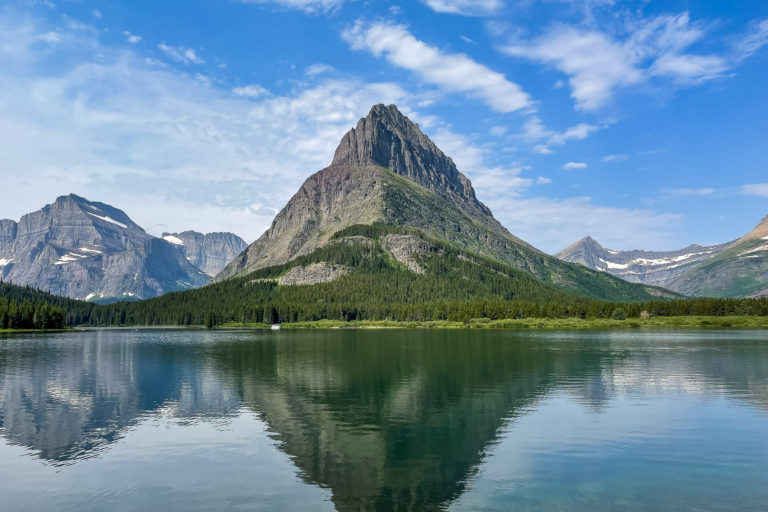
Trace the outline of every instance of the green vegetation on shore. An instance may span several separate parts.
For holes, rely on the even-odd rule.
[[[642,328],[683,328],[700,327],[723,328],[768,328],[768,317],[748,316],[684,316],[682,317],[658,317],[617,320],[606,318],[599,319],[565,318],[554,319],[546,318],[530,318],[490,320],[486,318],[473,319],[466,322],[436,321],[413,322],[381,321],[357,321],[321,320],[309,322],[299,322],[282,324],[280,329],[337,329],[341,328],[374,329],[422,328],[431,329],[615,329]],[[234,322],[219,326],[224,328],[270,329],[268,324],[239,324]]]

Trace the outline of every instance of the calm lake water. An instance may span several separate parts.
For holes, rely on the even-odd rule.
[[[497,331],[354,331],[286,332],[158,330],[108,330],[44,335],[0,335],[0,507],[3,511],[78,510],[370,510],[765,511],[768,507],[768,332],[695,330],[677,331],[531,332]]]

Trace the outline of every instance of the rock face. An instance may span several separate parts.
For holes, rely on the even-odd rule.
[[[291,268],[289,271],[278,279],[278,285],[311,285],[321,283],[330,282],[348,273],[350,270],[343,266],[328,264],[324,262],[310,264],[306,266],[299,266]]]
[[[557,254],[559,258],[618,276],[629,281],[657,285],[685,295],[703,297],[759,297],[768,295],[768,217],[766,217],[748,234],[735,241],[713,246],[692,245],[681,250],[665,252],[635,251],[613,251],[606,249],[589,237],[580,241]]]
[[[419,237],[411,235],[405,235],[389,234],[382,238],[382,247],[396,259],[400,263],[404,265],[410,270],[418,274],[424,273],[424,268],[415,260],[414,256],[424,255],[433,249],[426,241]]]
[[[36,212],[23,216],[19,223],[4,220],[0,226],[0,278],[18,285],[31,285],[56,294],[82,299],[103,298],[151,298],[167,292],[195,288],[203,285],[209,278],[185,259],[182,252],[175,246],[150,235],[132,221],[124,212],[103,203],[89,201],[76,195],[61,196],[53,203]]]
[[[180,233],[163,233],[162,238],[172,244],[179,246],[187,260],[210,276],[214,276],[224,269],[226,265],[247,248],[247,242],[232,233],[217,232],[205,234],[193,231],[185,231]]]
[[[712,246],[691,245],[685,248],[674,251],[646,251],[642,250],[622,251],[616,251],[604,248],[596,241],[589,236],[554,255],[562,260],[581,264],[593,269],[615,275],[628,281],[664,287],[668,287],[679,276],[683,274],[693,266],[718,254],[728,247],[729,243]]]
[[[469,179],[458,171],[454,163],[413,123],[394,106],[377,105],[341,139],[330,166],[309,177],[276,217],[268,230],[213,279],[219,281],[248,274],[255,270],[285,263],[299,256],[306,255],[328,243],[336,232],[353,225],[385,224],[391,226],[416,228],[430,236],[445,240],[459,247],[530,272],[542,280],[572,292],[602,298],[618,298],[618,294],[633,293],[638,290],[615,278],[564,262],[543,253],[511,234],[493,217],[490,210],[477,199]]]
[[[469,179],[459,171],[451,158],[447,156],[413,123],[394,106],[375,105],[371,110],[368,116],[360,120],[355,128],[349,131],[342,139],[336,151],[330,167],[351,167],[374,166],[383,167],[420,185],[439,196],[455,203],[471,213],[492,216],[491,211],[477,199]]]

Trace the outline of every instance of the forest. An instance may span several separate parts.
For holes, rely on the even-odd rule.
[[[608,302],[567,293],[538,279],[528,272],[457,247],[449,242],[428,237],[415,229],[373,225],[350,227],[333,235],[331,243],[282,265],[257,270],[247,275],[193,290],[170,293],[154,299],[101,305],[56,296],[30,288],[0,282],[0,328],[50,328],[62,326],[164,326],[215,326],[225,324],[269,324],[326,320],[354,321],[365,320],[467,322],[474,319],[567,318],[603,319],[619,316],[637,317],[768,315],[768,299],[692,299]],[[382,237],[392,233],[417,235],[427,242],[429,249],[416,257],[424,273],[414,274],[382,247]],[[293,268],[319,262],[344,267],[348,273],[332,281],[308,285],[279,285],[279,278]],[[596,285],[612,286],[611,280]]]

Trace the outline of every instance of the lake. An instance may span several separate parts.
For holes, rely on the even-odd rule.
[[[53,334],[0,335],[0,495],[2,511],[133,510],[371,510],[764,511],[768,505],[768,332],[762,331],[431,331],[417,330],[241,331],[147,330],[99,330]]]

